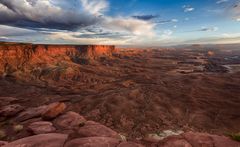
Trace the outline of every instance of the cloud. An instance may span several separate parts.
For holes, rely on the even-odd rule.
[[[124,32],[128,32],[133,34],[136,35],[153,36],[154,34],[153,30],[155,26],[156,25],[150,22],[145,21],[132,18],[125,18],[121,17],[115,18],[109,18],[111,17],[107,18],[106,19],[104,23],[104,27],[117,31]]]
[[[35,42],[39,42],[44,43],[44,41],[49,41],[48,34],[49,36],[50,32],[44,31],[39,31],[26,29],[22,28],[14,27],[10,26],[0,25],[0,35],[2,38],[0,40],[3,41],[23,42],[30,42],[34,43]],[[4,37],[4,41],[3,39]]]
[[[108,4],[109,5],[107,1],[105,0],[80,0],[82,3],[84,10],[90,13],[95,15],[99,15],[103,13],[102,12],[106,11],[106,8],[108,8]]]
[[[180,43],[184,43],[182,44],[187,43],[188,43],[195,44],[193,43],[200,44],[198,43],[205,44],[228,44],[239,43],[240,37],[240,36],[229,37],[219,36],[213,36],[211,37],[199,38],[192,40],[187,40]]]
[[[130,17],[115,17],[105,16],[104,13],[108,8],[110,6],[106,0],[70,0],[66,1],[52,0],[0,0],[0,24],[15,27],[23,28],[40,32],[55,32],[62,30],[62,31],[77,32],[82,31],[91,28],[91,26],[96,26],[100,27],[104,29],[110,29],[113,33],[117,32],[122,34],[137,35],[135,36],[141,35],[150,36],[154,35],[154,31],[155,24],[145,20],[152,19],[157,16],[150,15]],[[109,37],[110,35],[102,32],[95,32],[92,38],[97,37],[104,36]],[[89,34],[84,37],[90,38]],[[119,34],[115,34],[114,37],[119,36]]]
[[[62,41],[66,43],[72,43],[89,44],[113,44],[115,45],[126,44],[127,42],[130,38],[127,36],[120,38],[122,39],[117,39],[112,36],[106,36],[104,35],[100,37],[92,37],[95,35],[87,35],[86,33],[76,32],[54,32],[48,37],[52,40],[55,40]],[[100,35],[99,33],[98,35]]]
[[[105,15],[105,13],[109,7],[107,0],[69,0],[65,1],[59,0],[0,0],[0,40],[17,41],[37,43],[60,43],[58,42],[67,43],[98,44],[123,44],[143,39],[143,40],[155,36],[154,30],[157,23],[149,21],[159,16],[151,15],[139,15],[123,17],[119,16],[115,17]],[[176,18],[167,21],[170,22],[177,22]],[[169,32],[163,32],[163,35],[168,36]]]
[[[157,15],[135,15],[131,17],[141,20],[146,20],[146,21],[154,19],[158,17]]]
[[[228,2],[230,0],[219,0],[215,3],[218,4],[220,4]]]
[[[159,37],[163,40],[170,39],[173,33],[173,31],[171,30],[164,30],[161,36]]]
[[[2,24],[19,27],[26,28],[36,29],[43,28],[55,29],[66,30],[75,30],[79,28],[95,24],[101,21],[99,14],[101,14],[102,10],[107,7],[105,0],[101,0],[97,1],[95,0],[89,1],[91,0],[81,0],[82,3],[78,2],[83,8],[83,10],[71,9],[65,9],[64,7],[60,7],[57,0],[10,0],[12,1],[6,0],[0,0],[0,24]]]
[[[196,9],[189,5],[185,5],[182,7],[184,10],[184,12],[190,12],[195,10]]]
[[[240,1],[236,3],[235,3],[232,8],[231,11],[230,10],[232,16],[234,20],[239,21],[240,21]]]
[[[172,23],[178,22],[178,19],[172,19],[168,20],[161,20],[156,22],[157,24],[161,24]]]
[[[219,28],[217,27],[203,27],[200,29],[195,30],[191,31],[187,31],[190,32],[213,32],[218,31]]]
[[[203,28],[197,31],[208,32],[214,32],[218,30],[218,27],[201,27]]]
[[[221,35],[223,36],[221,37],[226,38],[237,38],[238,37],[239,38],[240,37],[240,33],[225,33]]]

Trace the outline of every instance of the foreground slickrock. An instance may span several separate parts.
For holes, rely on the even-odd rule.
[[[161,140],[158,144],[158,146],[163,147],[238,147],[240,146],[240,142],[234,141],[227,137],[223,136],[212,135],[205,133],[201,133],[189,132],[178,136],[174,136],[167,138],[162,141]]]
[[[79,147],[83,146],[82,147],[86,146],[91,147],[116,147],[120,142],[120,140],[114,138],[104,137],[86,137],[88,138],[83,138],[75,139],[71,141],[66,143],[65,147]]]
[[[83,127],[79,128],[78,133],[80,136],[85,137],[97,137],[95,136],[102,137],[107,137],[116,138],[120,138],[120,137],[117,132],[116,132],[109,128],[103,125],[97,123],[95,124],[85,124]]]
[[[28,137],[14,141],[8,144],[3,146],[4,147],[62,147],[67,139],[69,135],[61,134],[51,133],[53,134],[44,134]]]
[[[54,120],[55,125],[61,128],[62,129],[72,129],[77,128],[81,125],[85,125],[84,124],[86,121],[86,119],[82,116],[75,112],[69,111],[71,112],[67,112],[67,113],[60,116]]]
[[[132,141],[128,141],[122,138],[121,135],[116,132],[110,128],[96,122],[87,120],[82,116],[75,112],[71,111],[62,114],[62,111],[66,109],[66,105],[63,103],[58,102],[43,106],[38,107],[34,108],[31,108],[25,112],[20,113],[20,116],[25,116],[24,119],[31,120],[29,124],[27,120],[24,124],[27,125],[27,131],[32,132],[28,136],[8,143],[8,142],[1,141],[0,144],[1,147],[20,147],[24,146],[29,147],[85,147],[83,146],[92,147],[142,147],[146,146],[157,147],[210,147],[214,146],[217,147],[240,147],[240,142],[234,141],[227,137],[223,136],[212,135],[205,133],[200,133],[190,132],[184,133],[180,131],[176,132],[169,131],[165,131],[161,134],[165,136],[160,137],[161,139],[157,140],[152,139],[148,137],[150,139],[132,139]],[[56,117],[56,119],[49,121],[37,121],[42,118],[34,120],[32,116],[41,116],[44,120],[46,112],[52,118]],[[32,113],[27,113],[30,110],[37,110],[43,107],[46,108],[42,115],[32,115]],[[31,117],[26,117],[26,114],[30,114]],[[67,129],[71,131],[63,131]],[[56,132],[62,132],[62,134]],[[40,113],[36,111],[37,114]]]
[[[38,117],[39,117],[45,112],[48,107],[47,105],[45,105],[41,106],[32,108],[28,108],[28,109],[22,112],[17,116],[15,120],[20,122],[23,121]]]
[[[41,121],[39,122],[35,122],[29,125],[28,128],[29,130],[33,132],[33,133],[37,135],[38,134],[43,134],[50,133],[56,131],[56,130],[52,123],[50,122],[45,121]]]

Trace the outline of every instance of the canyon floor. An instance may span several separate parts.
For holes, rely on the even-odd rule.
[[[9,102],[8,104],[18,104],[25,109],[9,117],[3,116],[0,117],[0,127],[5,133],[4,137],[0,140],[12,141],[29,136],[31,133],[25,127],[36,120],[42,120],[38,117],[22,121],[19,114],[28,108],[32,108],[46,105],[57,102],[63,102],[66,106],[65,112],[72,111],[78,113],[86,119],[94,121],[104,125],[121,134],[130,140],[135,142],[149,134],[158,134],[166,130],[189,132],[200,132],[219,135],[224,135],[228,133],[239,133],[240,127],[240,51],[228,49],[224,50],[218,49],[201,48],[193,49],[190,45],[189,47],[178,49],[173,48],[157,49],[119,49],[110,56],[83,62],[64,61],[64,59],[57,57],[52,61],[48,58],[49,63],[45,64],[46,69],[35,79],[30,75],[15,71],[10,74],[4,74],[0,80],[0,90],[1,108],[7,105],[3,103],[6,97],[16,98],[15,102]],[[13,129],[13,125],[24,125],[20,132]],[[76,139],[77,135],[73,133],[71,137]],[[34,74],[33,70],[29,73]],[[150,145],[146,143],[142,143],[146,145]]]

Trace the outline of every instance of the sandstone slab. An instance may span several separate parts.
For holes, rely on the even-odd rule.
[[[51,122],[43,121],[39,121],[41,122],[35,122],[29,125],[28,127],[29,131],[30,131],[37,135],[38,134],[42,134],[51,133],[57,130],[55,128]]]
[[[115,147],[121,142],[118,139],[106,137],[88,137],[86,138],[81,138],[72,140],[66,143],[65,147]]]
[[[89,123],[91,124],[85,124],[83,127],[79,128],[78,133],[80,136],[85,137],[105,137],[120,138],[120,137],[117,132],[116,132],[109,128],[103,125],[96,123],[97,124],[93,123],[94,124]]]
[[[160,141],[158,144],[158,146],[163,147],[193,147],[188,141],[180,137],[179,137],[173,136],[175,137],[170,137],[164,140],[165,141]]]
[[[66,105],[64,103],[56,102],[57,103],[53,103],[49,105],[48,106],[46,110],[42,115],[42,118],[46,120],[54,119],[55,118],[62,113],[63,113],[66,108]]]
[[[45,134],[37,135],[29,137],[28,137],[14,141],[8,144],[3,146],[4,147],[63,147],[64,144],[68,137],[68,135],[62,134],[50,133],[52,134]]]
[[[8,142],[4,141],[0,141],[0,147],[1,147],[8,144]]]
[[[144,145],[139,144],[132,142],[124,142],[120,143],[117,147],[144,147]]]
[[[40,115],[45,112],[47,107],[46,105],[37,107],[31,108],[29,108],[26,110],[22,112],[17,116],[16,121],[23,121],[34,118],[42,116]]]
[[[70,129],[77,128],[82,124],[87,121],[86,120],[83,116],[82,116],[75,112],[70,112],[72,111],[68,112],[65,114],[60,116],[54,120],[54,124],[59,127],[63,129]]]
[[[240,142],[235,141],[227,137],[223,136],[211,135],[212,134],[203,133],[187,132],[189,133],[184,133],[183,136],[193,147],[204,146],[208,147],[212,146],[221,147],[240,147]]]
[[[165,139],[159,142],[158,145],[162,147],[240,147],[240,142],[235,141],[227,137],[223,136],[212,135],[207,133],[188,132],[178,136],[172,136]]]
[[[4,117],[13,116],[15,115],[24,109],[24,107],[18,104],[14,104],[12,105],[8,105],[1,108],[0,112],[0,116],[6,116]]]

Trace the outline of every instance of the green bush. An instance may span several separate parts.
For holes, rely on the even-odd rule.
[[[233,140],[240,141],[240,133],[235,133],[237,134],[231,133],[233,134],[228,134],[226,135],[230,136]]]

